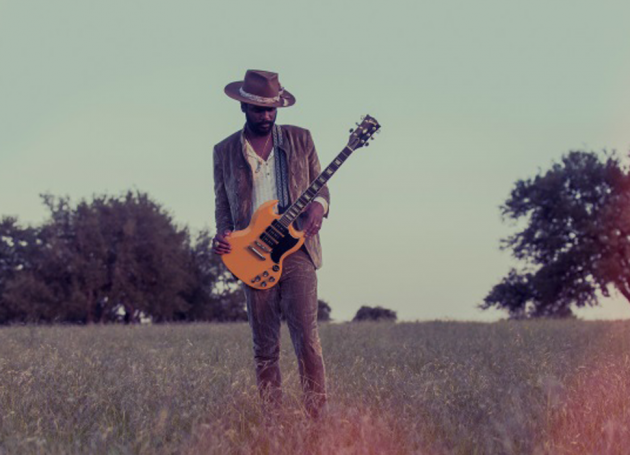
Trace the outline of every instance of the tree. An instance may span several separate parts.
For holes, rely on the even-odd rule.
[[[353,322],[364,321],[394,321],[398,318],[396,312],[379,306],[373,307],[366,306],[362,306],[357,312],[354,318],[353,317]]]
[[[192,271],[189,267],[190,241],[188,230],[177,226],[170,215],[157,203],[151,200],[147,194],[129,192],[122,198],[106,198],[102,206],[97,206],[97,211],[109,226],[105,230],[106,242],[109,247],[107,295],[110,305],[121,307],[127,320],[137,322],[142,314],[149,316],[156,322],[173,321],[188,311],[189,305],[184,298],[185,293],[193,283]]]
[[[494,307],[507,310],[512,318],[572,316],[572,306],[582,307],[598,305],[598,292],[609,297],[611,289],[616,289],[630,302],[630,175],[615,154],[573,151],[562,157],[561,163],[552,164],[551,169],[530,179],[517,181],[510,196],[501,208],[503,218],[515,221],[525,220],[526,225],[522,230],[502,240],[502,249],[510,249],[514,258],[525,263],[520,270],[511,269],[506,277],[490,291],[480,308]]]
[[[331,320],[330,313],[331,315],[332,310],[330,306],[326,301],[319,299],[318,300],[318,312],[317,317],[318,321],[327,322]]]
[[[31,227],[21,227],[16,218],[4,216],[0,221],[0,325],[15,320],[25,321],[33,319],[34,315],[39,313],[48,314],[55,311],[50,306],[50,297],[44,288],[33,278],[41,263],[42,254],[45,250],[41,230]],[[16,289],[23,288],[28,289],[30,296],[37,296],[38,308],[33,305],[32,298],[24,299],[17,298]]]
[[[0,323],[45,322],[91,323],[108,322],[137,322],[145,316],[156,322],[205,320],[222,321],[247,320],[244,296],[236,279],[223,265],[221,258],[211,252],[212,235],[207,230],[201,231],[193,243],[187,228],[177,226],[168,212],[146,194],[139,192],[129,192],[118,197],[100,195],[73,205],[67,197],[41,196],[51,216],[40,227],[21,227],[15,218],[3,217],[0,221]]]
[[[189,310],[189,304],[182,296],[194,284],[190,267],[190,243],[187,229],[176,226],[168,213],[145,193],[129,192],[120,197],[98,196],[89,202],[83,201],[73,208],[68,199],[44,195],[43,199],[50,212],[50,219],[37,229],[37,242],[18,241],[17,245],[37,243],[36,253],[29,256],[37,259],[14,267],[0,299],[5,313],[15,322],[40,322],[57,321],[86,323],[95,322],[111,322],[121,319],[127,322],[137,322],[143,314],[158,322],[176,320]],[[15,250],[16,239],[3,242],[3,249],[12,244]],[[10,221],[5,221],[5,231],[11,228]]]
[[[213,321],[247,321],[247,315],[245,297],[236,278],[227,269],[223,264],[219,256],[213,253],[211,247],[213,236],[208,230],[202,230],[197,236],[195,244],[191,249],[190,268],[194,274],[194,284],[187,295],[187,299],[192,307],[186,316],[188,320]]]

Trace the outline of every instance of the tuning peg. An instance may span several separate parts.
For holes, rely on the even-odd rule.
[[[367,141],[366,140],[365,145],[366,147],[370,145],[371,144]]]
[[[355,132],[354,131],[354,129],[352,128],[348,131],[351,133]]]

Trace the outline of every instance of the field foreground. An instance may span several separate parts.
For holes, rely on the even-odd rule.
[[[285,411],[275,420],[263,419],[255,385],[249,328],[244,324],[207,325],[59,327],[16,327],[0,329],[0,454],[227,454],[231,453],[296,454],[587,454],[628,453],[630,446],[630,322],[534,321],[485,324],[445,322],[383,324],[374,323],[323,325],[321,331],[328,376],[329,413],[319,421],[311,421],[302,415],[297,367],[287,333],[283,332],[282,362],[285,384]]]

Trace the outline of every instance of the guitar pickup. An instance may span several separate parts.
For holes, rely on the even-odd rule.
[[[277,242],[279,242],[281,238],[282,237],[280,233],[275,230],[271,227],[269,227],[265,230],[265,234],[266,234],[271,237]]]
[[[278,220],[274,220],[272,223],[273,228],[277,230],[277,231],[284,236],[286,236],[288,233],[288,229],[281,224]]]
[[[254,243],[262,250],[265,252],[269,253],[271,251],[259,242],[255,241]]]
[[[255,248],[251,246],[248,246],[248,249],[254,253],[259,259],[264,260],[266,259],[264,255],[261,253]]]
[[[261,240],[270,247],[274,247],[275,245],[279,243],[279,242],[275,240],[270,236],[265,233],[262,233],[260,237]]]

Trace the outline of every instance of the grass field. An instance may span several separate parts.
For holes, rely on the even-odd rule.
[[[372,323],[322,325],[321,332],[328,375],[329,413],[320,421],[309,421],[301,412],[297,368],[287,332],[283,332],[282,366],[285,380],[285,412],[275,422],[262,418],[255,384],[249,329],[246,324],[200,325],[60,327],[12,327],[0,329],[0,454],[76,453],[81,454],[217,454],[240,453],[297,454],[420,454],[537,454],[630,453],[630,322],[536,321],[486,324],[445,322],[383,324]]]

